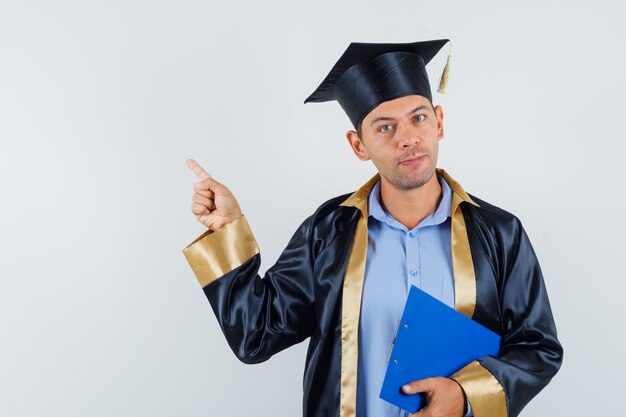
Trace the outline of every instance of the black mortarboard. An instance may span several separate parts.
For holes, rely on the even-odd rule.
[[[442,39],[410,43],[351,43],[324,80],[304,102],[321,102],[337,100],[345,111],[355,128],[367,114],[382,102],[409,95],[421,95],[432,101],[430,86],[425,66],[449,40]],[[443,92],[447,79],[449,57],[441,79],[439,91]]]

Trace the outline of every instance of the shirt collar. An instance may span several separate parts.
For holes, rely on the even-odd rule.
[[[452,192],[450,187],[442,175],[437,175],[437,177],[442,189],[442,197],[438,206],[434,212],[421,221],[417,227],[421,227],[443,223],[450,216],[452,200]],[[369,215],[380,221],[392,226],[406,229],[406,227],[400,223],[392,216],[384,210],[380,202],[380,179],[377,180],[368,196],[368,209]]]

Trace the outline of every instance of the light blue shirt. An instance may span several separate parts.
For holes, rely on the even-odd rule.
[[[410,287],[414,285],[454,308],[454,284],[451,251],[451,221],[450,217],[452,194],[450,187],[442,177],[438,176],[442,191],[442,198],[436,210],[410,230],[383,209],[380,203],[380,179],[374,186],[368,198],[368,245],[360,315],[357,393],[357,417],[401,417],[409,415],[399,408],[379,398],[380,391],[386,370],[388,357],[396,328],[401,317]]]

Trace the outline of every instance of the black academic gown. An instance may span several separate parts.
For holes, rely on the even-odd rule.
[[[245,363],[263,362],[281,350],[310,338],[304,373],[303,417],[355,417],[356,407],[359,316],[367,246],[367,196],[379,177],[378,173],[356,192],[339,196],[325,202],[299,226],[277,261],[262,278],[258,273],[261,261],[259,249],[244,215],[216,232],[207,231],[183,250],[214,311],[226,339],[236,356]],[[487,356],[469,364],[450,377],[461,383],[476,417],[514,417],[546,385],[559,369],[563,352],[559,341],[540,267],[530,242],[520,222],[514,215],[466,193],[444,170],[436,168],[453,190],[451,214],[452,255],[455,286],[455,309],[503,336],[498,357]]]

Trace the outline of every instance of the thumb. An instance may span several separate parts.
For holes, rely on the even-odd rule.
[[[215,193],[215,195],[222,196],[229,195],[231,194],[228,188],[224,185],[212,177],[208,177],[197,183],[196,184],[195,189],[203,191],[211,191]]]
[[[412,394],[424,392],[429,392],[433,390],[434,378],[428,378],[420,380],[414,381],[402,386],[402,391],[406,394]]]

